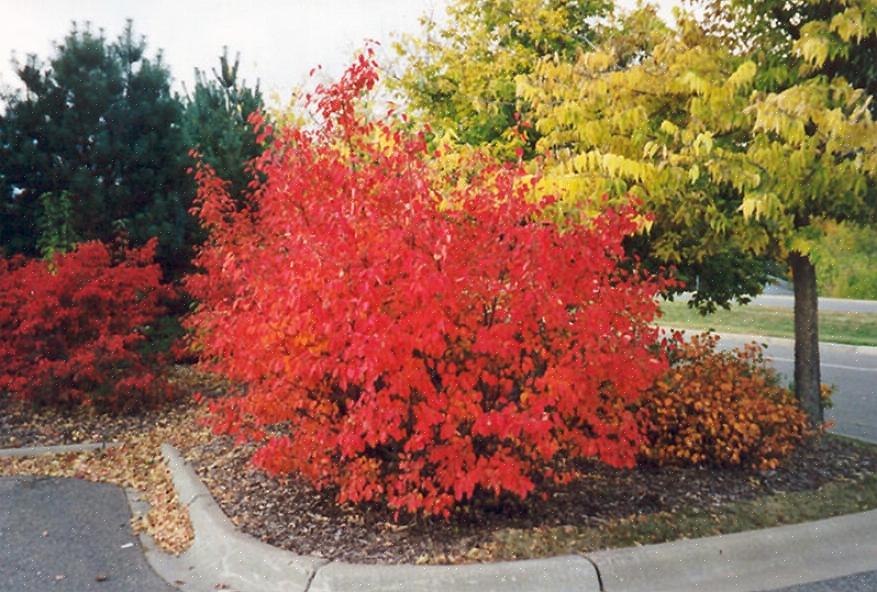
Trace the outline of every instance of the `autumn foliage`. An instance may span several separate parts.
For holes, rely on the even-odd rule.
[[[661,378],[643,399],[644,425],[646,443],[643,449],[645,457],[660,464],[679,465],[697,464],[719,466],[742,466],[760,469],[772,469],[812,432],[807,418],[788,389],[780,386],[775,371],[765,365],[762,348],[756,344],[748,344],[744,348],[727,352],[716,351],[717,335],[704,334],[692,337],[691,342],[676,341],[671,370]]]
[[[653,299],[662,284],[625,260],[621,240],[636,229],[631,210],[608,211],[587,225],[571,223],[564,231],[540,220],[547,203],[528,203],[532,183],[521,170],[482,158],[450,178],[434,172],[422,136],[405,134],[391,118],[368,121],[358,115],[356,100],[377,80],[373,62],[363,56],[336,85],[322,90],[312,99],[323,124],[315,129],[259,130],[274,140],[253,166],[264,182],[253,185],[249,209],[235,209],[222,183],[206,165],[197,170],[201,219],[212,234],[196,260],[204,272],[188,278],[188,288],[202,303],[189,322],[205,365],[247,385],[246,395],[215,406],[217,430],[263,441],[254,461],[269,472],[301,474],[318,488],[331,487],[340,502],[378,501],[398,510],[447,515],[456,503],[480,493],[525,497],[543,483],[572,478],[571,459],[596,457],[614,466],[631,466],[642,442],[632,405],[667,367],[654,347],[658,332],[647,324],[657,311]]]
[[[72,252],[55,256],[51,261],[18,257],[0,262],[0,392],[35,404],[72,405],[93,405],[102,409],[122,411],[137,408],[168,396],[168,386],[155,372],[152,357],[143,352],[144,330],[164,312],[163,299],[171,296],[171,290],[160,283],[162,270],[154,262],[156,240],[138,249],[112,249],[99,242],[82,243]]]

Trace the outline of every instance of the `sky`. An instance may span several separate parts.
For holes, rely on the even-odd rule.
[[[29,52],[47,59],[52,53],[53,42],[62,40],[74,22],[90,21],[93,32],[102,28],[108,38],[115,38],[121,31],[127,18],[133,18],[136,33],[146,35],[149,55],[160,48],[175,80],[175,90],[181,90],[181,82],[191,88],[195,67],[207,70],[218,65],[223,46],[227,44],[231,56],[240,51],[241,61],[239,76],[251,83],[258,79],[265,94],[277,93],[285,99],[293,89],[308,83],[310,69],[320,65],[326,76],[338,76],[365,39],[375,39],[388,49],[396,33],[418,33],[420,16],[424,14],[442,15],[447,0],[28,0],[0,0],[0,79],[0,88],[17,87],[17,80],[10,62],[13,52],[22,63]],[[673,0],[660,0],[661,12],[668,18]],[[632,5],[634,0],[622,0],[621,5]]]

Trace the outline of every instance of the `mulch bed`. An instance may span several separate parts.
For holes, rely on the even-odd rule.
[[[128,434],[145,432],[167,422],[170,417],[188,413],[193,409],[192,393],[199,392],[208,396],[214,396],[228,389],[227,384],[220,379],[197,372],[191,366],[180,365],[170,368],[170,381],[175,389],[177,400],[156,409],[145,409],[131,414],[116,416],[98,413],[92,408],[76,408],[68,410],[58,410],[51,408],[36,409],[0,396],[0,448],[12,448],[95,442],[110,442],[122,440]]]
[[[126,434],[150,429],[176,408],[187,408],[189,403],[180,403],[158,410],[147,410],[135,415],[112,417],[84,410],[74,410],[65,412],[49,409],[35,410],[25,406],[7,403],[0,403],[0,448],[13,448],[96,442],[112,442],[120,440]]]
[[[392,512],[376,506],[337,506],[330,492],[316,492],[307,484],[295,478],[274,479],[254,469],[248,462],[254,448],[250,445],[235,447],[229,438],[219,438],[184,451],[226,514],[244,531],[268,543],[297,553],[359,563],[455,563],[488,558],[491,536],[500,530],[572,526],[598,528],[615,520],[652,513],[714,508],[726,503],[784,492],[813,490],[826,483],[842,479],[858,480],[877,471],[877,451],[832,438],[821,438],[802,447],[778,470],[763,472],[727,469],[641,467],[630,471],[617,470],[596,464],[590,467],[587,476],[569,486],[551,491],[547,502],[535,497],[524,502],[508,499],[503,505],[487,500],[454,515],[451,520],[414,518],[395,523]]]

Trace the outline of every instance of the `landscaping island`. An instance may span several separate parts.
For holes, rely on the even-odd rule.
[[[610,3],[547,2],[502,4],[456,0],[447,29],[417,51],[397,85],[404,107],[388,102],[376,44],[368,43],[339,78],[305,92],[284,112],[264,108],[259,91],[246,92],[224,53],[215,86],[200,75],[183,124],[159,56],[154,66],[155,115],[126,116],[145,46],[133,41],[131,24],[116,44],[75,28],[44,71],[33,56],[20,73],[27,92],[12,95],[0,123],[0,188],[0,449],[0,475],[47,475],[113,483],[126,489],[136,531],[150,535],[168,564],[198,563],[209,579],[234,576],[261,592],[265,583],[319,590],[392,577],[397,587],[413,572],[432,589],[442,588],[437,572],[477,589],[482,581],[536,588],[547,578],[562,588],[585,573],[601,589],[614,561],[598,551],[615,548],[622,580],[638,569],[638,545],[785,525],[778,544],[818,568],[806,572],[810,581],[874,568],[869,538],[877,507],[877,446],[832,435],[825,417],[833,389],[821,381],[817,237],[835,224],[875,218],[877,114],[868,81],[846,77],[863,58],[854,45],[877,34],[877,20],[865,21],[857,0],[824,23],[801,7],[778,37],[757,18],[725,27],[739,0],[706,3],[704,19],[679,12],[674,27],[664,26],[649,5],[614,13]],[[773,554],[749,542],[771,540],[775,530],[670,546],[704,546],[698,556],[727,571],[778,572],[786,583],[801,564],[772,565]],[[661,326],[703,326],[759,334],[795,333],[794,384],[785,385],[756,342],[724,352],[713,333],[691,336]],[[667,300],[686,291],[702,313],[757,294],[771,275],[790,271],[795,291],[793,312],[761,311],[745,320],[721,311],[705,320]],[[877,344],[877,315],[826,316],[821,336],[859,344]],[[106,87],[123,93],[103,110],[65,79],[96,80],[103,67]],[[835,575],[822,562],[841,540],[849,558]],[[114,144],[137,159],[116,162]],[[66,127],[62,115],[95,119]],[[166,122],[143,135],[144,120]],[[85,444],[47,452],[32,447]]]
[[[235,446],[231,437],[214,437],[202,426],[206,408],[188,397],[163,410],[122,417],[81,412],[63,418],[49,409],[36,414],[5,403],[0,418],[3,448],[45,446],[104,440],[120,445],[103,451],[19,459],[0,459],[0,475],[39,474],[84,478],[140,488],[153,507],[150,515],[134,527],[150,533],[166,551],[181,553],[192,540],[184,509],[179,508],[159,450],[165,440],[179,448],[237,528],[267,543],[299,554],[358,563],[452,564],[536,558],[713,535],[815,520],[877,508],[877,446],[826,434],[800,447],[776,470],[640,466],[632,470],[614,469],[595,463],[586,466],[583,477],[567,486],[550,489],[548,499],[506,500],[501,504],[486,498],[449,518],[417,518],[396,522],[391,511],[376,505],[337,505],[330,492],[318,492],[300,479],[270,477],[249,464],[252,446]],[[181,366],[175,371],[177,388],[190,394],[195,390],[221,396],[223,382]]]

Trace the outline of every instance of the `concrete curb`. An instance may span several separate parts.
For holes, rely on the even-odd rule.
[[[408,592],[485,592],[566,591],[597,592],[601,590],[598,574],[593,564],[581,556],[571,555],[544,559],[450,566],[380,565],[362,565],[337,562],[331,562],[318,570],[307,592],[351,592],[355,591]]]
[[[877,510],[807,523],[698,539],[568,556],[513,562],[452,566],[358,565],[298,555],[269,546],[236,530],[195,473],[172,446],[166,444],[161,447],[181,502],[188,506],[196,537],[191,548],[180,558],[168,557],[147,544],[147,558],[158,574],[187,591],[205,592],[222,583],[242,592],[300,591],[305,592],[367,591],[460,592],[516,591],[649,592],[700,590],[715,592],[772,589],[877,569]]]
[[[161,450],[169,469],[181,503],[187,507],[195,535],[193,545],[178,559],[191,568],[180,573],[178,562],[157,560],[154,553],[149,559],[157,573],[163,576],[169,569],[175,571],[173,580],[196,584],[197,588],[217,589],[216,585],[224,585],[243,592],[282,592],[307,590],[317,568],[328,561],[322,559],[296,555],[271,546],[238,531],[218,506],[195,472],[172,446],[163,444]]]
[[[587,556],[598,566],[605,592],[676,592],[682,590],[706,590],[713,592],[774,589],[877,569],[877,510],[818,521],[712,537],[638,547],[595,552]]]
[[[10,448],[0,449],[0,458],[17,458],[32,457],[55,454],[59,454],[87,452],[117,447],[118,443],[82,443],[80,444],[31,447],[19,448]]]
[[[218,506],[195,472],[172,446],[164,443],[162,451],[181,502],[188,507],[195,538],[189,550],[176,560],[159,554],[153,549],[147,552],[147,558],[157,573],[169,581],[190,584],[184,590],[210,590],[217,584],[224,584],[242,592],[302,591],[315,592],[351,591],[355,590],[425,592],[468,591],[478,592],[499,591],[563,591],[600,592],[599,578],[593,564],[579,555],[515,562],[454,566],[358,565],[299,555],[278,549],[237,531]]]

